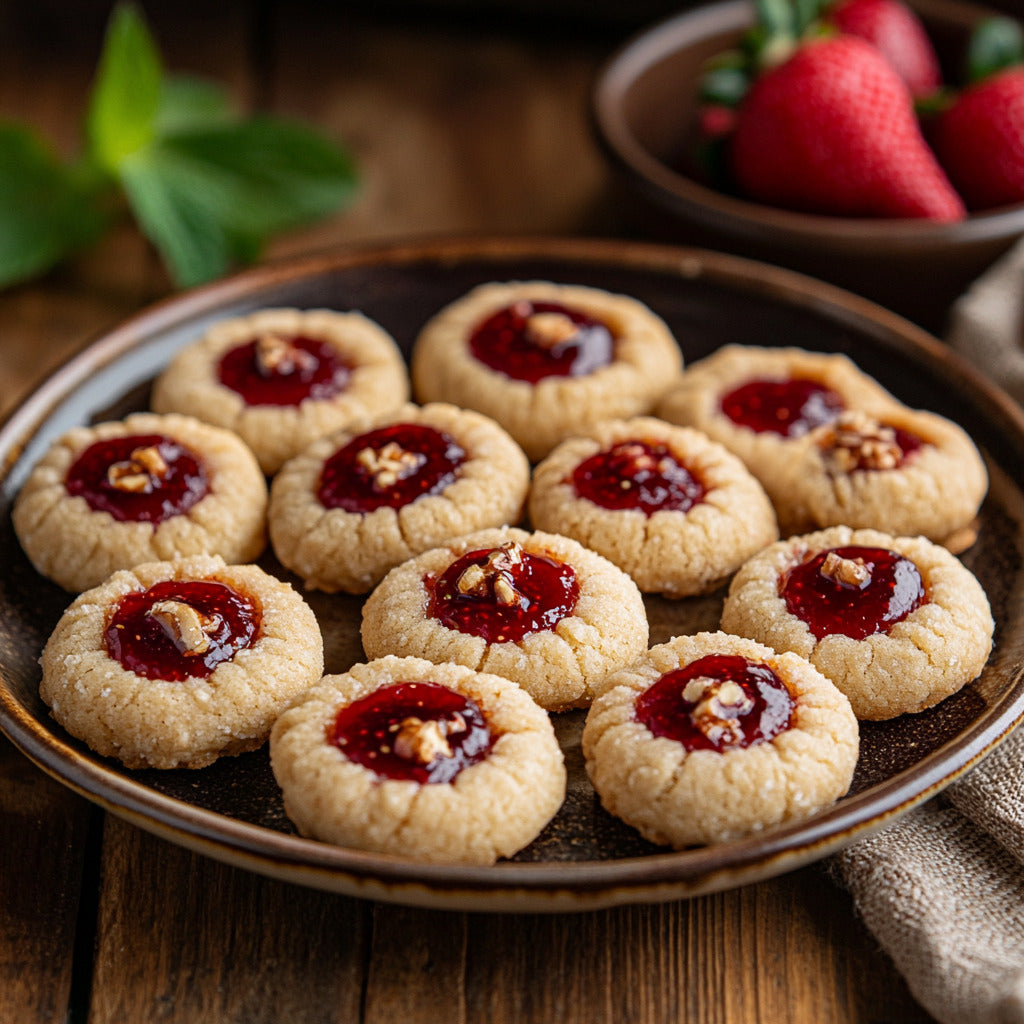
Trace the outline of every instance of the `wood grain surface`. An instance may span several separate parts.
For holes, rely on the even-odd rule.
[[[571,915],[491,915],[419,910],[371,903],[280,883],[189,853],[98,810],[47,777],[0,739],[0,1022],[7,1024],[358,1022],[365,1024],[550,1024],[738,1022],[809,1024],[928,1021],[894,968],[856,919],[848,898],[819,867],[693,901]],[[350,211],[272,244],[267,259],[343,245],[443,234],[613,235],[624,230],[602,160],[589,135],[585,108],[592,76],[620,38],[612,29],[572,23],[452,21],[431,10],[375,18],[340,14],[329,4],[186,3],[145,5],[170,69],[208,74],[227,84],[240,104],[305,118],[350,145],[363,171],[363,189]],[[127,224],[96,247],[43,279],[0,293],[0,415],[99,332],[172,289],[147,243]],[[0,116],[32,122],[64,153],[74,150],[108,5],[45,1],[0,7]]]

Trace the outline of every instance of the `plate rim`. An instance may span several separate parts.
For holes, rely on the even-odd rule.
[[[92,803],[174,843],[257,872],[313,887],[392,902],[461,910],[566,911],[691,897],[776,875],[821,858],[889,824],[960,777],[1000,743],[1024,717],[1024,666],[1014,666],[1010,685],[963,733],[954,737],[912,767],[913,779],[907,769],[813,817],[727,844],[608,860],[511,862],[482,867],[432,864],[334,846],[248,822],[171,797],[78,752],[27,710],[10,690],[0,663],[0,730],[43,771]],[[1024,411],[999,387],[925,330],[864,298],[801,274],[745,258],[694,248],[629,240],[484,236],[419,240],[345,247],[267,263],[151,304],[99,335],[25,397],[0,423],[0,485],[6,481],[27,441],[85,380],[141,343],[274,284],[284,284],[360,267],[529,260],[616,266],[688,277],[707,277],[747,292],[769,292],[784,301],[841,320],[856,329],[914,349],[926,360],[937,362],[997,409],[1024,438]]]

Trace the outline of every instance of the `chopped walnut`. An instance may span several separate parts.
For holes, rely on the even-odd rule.
[[[859,588],[871,580],[870,570],[862,558],[844,558],[834,551],[829,551],[823,561],[819,571],[820,575],[825,578],[842,585]]]
[[[552,312],[533,313],[526,319],[525,334],[528,341],[535,345],[545,348],[553,348],[568,342],[578,333],[579,328],[566,313]]]
[[[315,368],[317,358],[310,353],[297,347],[285,336],[269,330],[255,338],[255,358],[257,371],[264,377],[283,376]]]
[[[399,481],[413,475],[427,460],[425,455],[403,449],[397,442],[391,441],[378,450],[368,446],[362,449],[356,455],[357,462],[373,479],[374,488],[382,490],[392,487]]]
[[[692,723],[715,745],[728,745],[743,740],[740,718],[754,710],[755,702],[736,682],[729,680],[718,680],[702,676],[689,681],[683,692],[683,698],[696,704],[690,713]]]
[[[457,590],[462,594],[482,597],[492,594],[499,604],[510,607],[519,603],[523,596],[515,587],[511,570],[522,562],[522,548],[516,541],[509,541],[490,552],[484,564],[472,564],[463,571],[457,581]]]
[[[455,712],[450,719],[432,720],[424,721],[414,716],[407,717],[399,724],[395,737],[393,747],[394,753],[401,758],[426,765],[440,757],[452,757],[453,749],[447,739],[448,735],[466,730],[465,719]]]
[[[851,410],[843,413],[834,421],[822,428],[817,442],[825,457],[828,468],[835,473],[849,473],[859,469],[876,470],[895,469],[901,464],[903,452],[896,440],[896,431],[863,412]]]
[[[173,600],[156,601],[149,610],[147,614],[158,623],[165,634],[183,655],[197,655],[205,653],[210,647],[210,634],[215,631],[220,621],[218,617],[206,615],[187,603]]]
[[[168,474],[169,467],[156,444],[134,449],[127,460],[111,464],[108,468],[107,479],[111,486],[122,491],[132,493],[148,493]]]

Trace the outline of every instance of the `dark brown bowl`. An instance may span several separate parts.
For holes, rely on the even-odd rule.
[[[686,11],[635,36],[613,55],[598,77],[592,97],[593,125],[600,144],[627,186],[641,229],[662,240],[679,241],[736,253],[797,270],[856,291],[938,333],[944,329],[949,307],[958,295],[1024,233],[1024,205],[972,216],[959,224],[937,224],[924,221],[838,218],[798,213],[757,204],[709,188],[676,169],[692,122],[697,85],[705,60],[733,47],[754,20],[753,6],[746,0],[730,0]],[[934,41],[948,81],[957,81],[971,27],[990,10],[952,0],[910,0]]]

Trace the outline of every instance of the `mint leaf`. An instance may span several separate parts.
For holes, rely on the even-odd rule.
[[[73,168],[68,168],[27,129],[16,125],[0,125],[0,286],[6,286],[47,270],[75,251],[98,238],[108,222],[97,201],[102,183],[85,182]]]
[[[237,118],[226,93],[218,84],[201,79],[183,76],[174,76],[163,79],[154,125],[154,136],[161,136],[226,122]]]
[[[162,73],[160,56],[142,17],[132,5],[122,4],[115,9],[108,28],[87,116],[86,133],[91,155],[98,164],[110,172],[115,172],[124,158],[146,146],[154,138],[155,121],[160,101]]]
[[[352,197],[356,182],[354,167],[346,153],[329,141],[299,124],[267,117],[256,117],[251,120],[166,136],[158,145],[164,157],[174,160],[180,174],[191,178],[195,187],[207,190],[217,199],[219,219],[232,230],[262,236],[283,231],[334,212]]]

